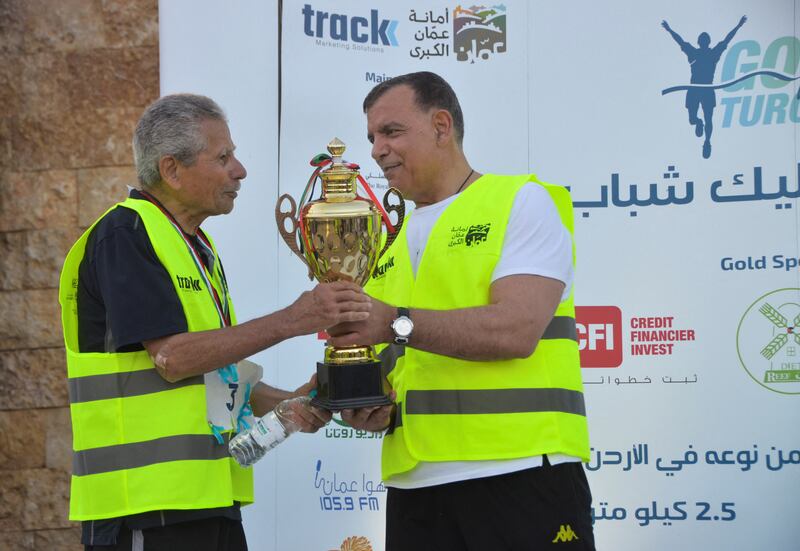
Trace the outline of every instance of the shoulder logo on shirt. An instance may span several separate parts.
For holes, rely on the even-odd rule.
[[[376,267],[373,273],[373,279],[377,279],[381,278],[386,275],[388,270],[394,267],[394,256],[390,256],[386,262]]]
[[[448,247],[462,246],[473,247],[481,244],[486,241],[491,227],[491,223],[477,224],[466,226],[455,226],[451,228],[451,235]]]
[[[184,290],[199,291],[203,290],[199,279],[177,275],[175,275],[178,284],[178,288]]]

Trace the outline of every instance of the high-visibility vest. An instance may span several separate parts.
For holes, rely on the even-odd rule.
[[[219,444],[207,422],[206,391],[202,374],[172,384],[159,376],[147,351],[116,353],[80,353],[78,343],[77,292],[79,267],[84,256],[87,239],[96,222],[79,239],[68,253],[61,276],[59,296],[66,349],[71,416],[73,431],[73,465],[69,519],[76,520],[112,518],[155,510],[212,508],[230,506],[235,500],[245,504],[253,502],[252,469],[243,469],[229,456],[227,442]],[[170,275],[185,314],[189,332],[217,329],[224,325],[207,282],[211,283],[220,298],[228,295],[219,260],[214,263],[212,273],[197,264],[180,232],[154,204],[145,200],[129,198],[111,208],[130,208],[139,214],[158,258]],[[227,306],[234,324],[233,306],[228,296]]]
[[[383,440],[382,473],[384,479],[412,469],[420,461],[500,460],[558,453],[589,459],[589,445],[576,333],[573,292],[560,304],[532,355],[526,358],[497,361],[469,361],[395,345],[378,347],[391,384],[397,393],[397,421]],[[534,176],[510,176],[484,175],[471,185],[445,209],[431,231],[414,277],[404,228],[384,256],[365,289],[370,295],[391,305],[434,310],[448,310],[489,305],[492,274],[501,254],[507,225],[515,196],[521,187],[529,181],[542,185],[550,194],[567,229],[573,233],[572,204],[566,188],[541,182]]]

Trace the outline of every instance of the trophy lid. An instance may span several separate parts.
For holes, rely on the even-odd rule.
[[[332,158],[332,162],[330,166],[319,173],[322,180],[322,196],[323,200],[331,202],[342,202],[351,201],[356,198],[356,179],[358,174],[358,170],[349,166],[343,161],[342,156],[346,148],[345,144],[337,138],[333,138],[326,147]]]

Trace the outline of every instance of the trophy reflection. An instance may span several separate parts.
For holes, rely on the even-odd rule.
[[[403,223],[405,208],[401,194],[394,188],[389,188],[383,198],[383,209],[358,171],[359,166],[342,160],[346,145],[335,138],[327,146],[330,158],[323,155],[315,157],[311,164],[317,168],[309,181],[298,205],[290,195],[284,194],[277,200],[276,217],[280,234],[288,246],[308,266],[310,278],[323,282],[347,280],[362,286],[368,281],[380,258],[397,236]],[[312,400],[312,404],[334,411],[349,408],[357,408],[390,404],[388,384],[381,370],[381,363],[372,346],[360,346],[336,347],[326,344],[323,362],[317,362],[317,396]],[[321,199],[311,200],[317,178],[321,179]],[[356,189],[359,180],[370,198],[358,196]],[[393,226],[388,215],[389,211],[397,214],[397,223]],[[381,249],[383,225],[387,226],[386,241]],[[286,201],[291,209],[287,213],[280,209]],[[393,197],[399,200],[397,204],[390,205],[388,200]]]

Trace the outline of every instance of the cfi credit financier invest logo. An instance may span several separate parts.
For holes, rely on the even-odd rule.
[[[576,324],[581,367],[619,367],[622,363],[623,356],[622,349],[622,312],[617,306],[576,306]]]
[[[627,326],[623,326],[622,310],[616,306],[576,306],[576,326],[581,368],[618,368],[623,362],[623,332],[628,331],[629,348],[628,352],[631,357],[665,357],[672,356],[678,348],[695,341],[696,335],[694,328],[682,326],[681,320],[670,314],[659,314],[635,315],[628,318]]]

